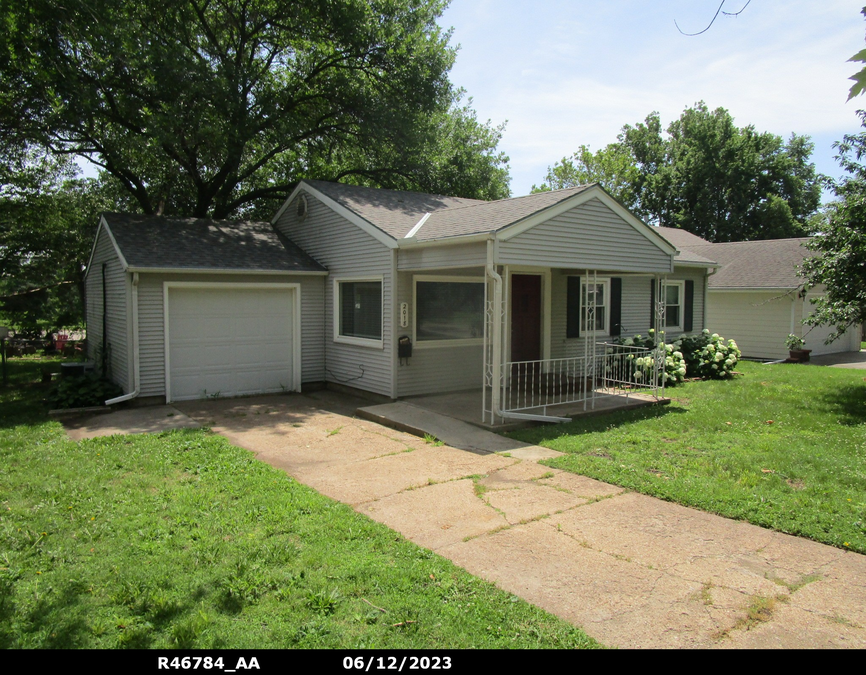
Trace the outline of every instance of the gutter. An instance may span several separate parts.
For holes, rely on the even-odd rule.
[[[138,295],[139,273],[134,271],[132,285],[132,312],[133,334],[133,376],[134,388],[132,392],[105,401],[105,405],[109,406],[131,400],[137,397],[140,392],[140,380],[139,329],[138,306]]]

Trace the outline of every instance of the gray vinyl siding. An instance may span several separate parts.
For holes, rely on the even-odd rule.
[[[622,337],[631,337],[637,334],[647,335],[648,329],[652,327],[651,320],[651,277],[639,275],[635,276],[623,275],[613,272],[598,271],[599,280],[617,277],[622,278],[622,296],[621,311]],[[567,279],[571,272],[563,270],[552,270],[551,323],[551,358],[560,358],[584,356],[584,338],[566,338],[567,314]],[[677,281],[690,279],[694,281],[693,316],[693,334],[704,328],[704,299],[705,269],[677,268],[673,274],[667,275],[668,281]],[[676,340],[683,332],[669,330],[665,337],[667,343]],[[608,336],[598,335],[596,339],[600,342],[607,340]]]
[[[387,396],[392,394],[391,371],[396,359],[392,339],[393,316],[390,249],[322,203],[312,195],[308,194],[308,215],[302,220],[298,219],[295,204],[289,205],[276,224],[277,229],[329,270],[329,276],[325,281],[324,324],[324,360],[322,368],[325,381],[339,383]],[[378,278],[382,277],[383,307],[383,348],[374,348],[337,342],[334,338],[334,280],[357,278]]]
[[[413,330],[415,317],[414,298],[414,274],[401,271],[398,275],[398,303],[406,302],[409,306],[408,327],[398,329],[398,335],[407,335],[413,338],[414,345],[413,354],[407,365],[397,366],[398,397],[482,388],[483,370],[483,345],[475,345],[448,347],[420,347],[414,339]],[[484,278],[484,267],[430,271],[423,271],[423,276],[451,276]]]
[[[487,246],[485,241],[455,245],[442,245],[400,250],[398,260],[398,270],[417,270],[451,268],[482,265],[486,265]]]
[[[177,281],[206,283],[219,282],[229,286],[233,283],[272,283],[301,284],[301,358],[302,382],[319,382],[324,379],[323,366],[323,315],[325,277],[294,275],[281,276],[271,275],[169,274],[153,274],[141,273],[138,286],[139,332],[140,396],[165,396],[165,384],[164,281]]]
[[[499,244],[498,261],[502,263],[577,269],[604,269],[625,272],[670,272],[671,257],[597,199],[592,199]]]
[[[107,345],[110,357],[107,375],[127,393],[132,390],[130,357],[131,351],[127,343],[131,318],[130,313],[130,304],[131,283],[128,274],[124,272],[122,264],[110,239],[104,228],[100,227],[91,264],[86,281],[86,310],[88,358],[99,367],[101,363],[103,311],[102,264],[106,263],[106,303]]]

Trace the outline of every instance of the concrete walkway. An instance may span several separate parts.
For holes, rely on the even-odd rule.
[[[533,446],[516,447],[504,454],[481,454],[425,443],[423,439],[353,417],[362,401],[327,391],[314,394],[193,402],[176,405],[185,414],[330,497],[346,503],[479,576],[579,626],[608,646],[647,648],[866,647],[866,557],[654,499],[584,477],[543,467],[531,458],[552,453]]]
[[[856,369],[866,369],[866,350],[858,352],[849,352],[838,354],[832,354],[812,357],[810,363],[817,365],[821,365],[841,368]]]

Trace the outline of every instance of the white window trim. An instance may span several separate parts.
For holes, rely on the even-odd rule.
[[[665,287],[676,286],[679,288],[679,324],[675,326],[666,326],[662,329],[668,332],[682,332],[684,324],[685,302],[685,283],[684,279],[679,281],[666,281]],[[667,321],[667,298],[665,298],[665,321]]]
[[[584,313],[584,306],[583,302],[585,295],[584,289],[590,282],[604,286],[605,307],[605,326],[604,331],[594,331],[595,337],[610,337],[611,295],[611,277],[599,277],[593,281],[585,275],[567,275],[570,276],[577,276],[581,279],[580,310],[580,339],[585,338],[588,331],[582,324]]]
[[[472,346],[482,346],[484,341],[483,336],[476,338],[433,340],[419,340],[417,336],[417,282],[466,283],[475,283],[483,285],[486,277],[480,276],[475,277],[459,276],[421,275],[413,275],[413,285],[412,338],[415,349]]]
[[[333,342],[375,349],[384,349],[384,323],[385,318],[384,303],[384,275],[379,276],[334,278],[332,302],[333,308]],[[340,316],[341,304],[340,283],[357,283],[359,282],[372,282],[381,284],[382,318],[382,325],[379,332],[383,337],[378,339],[346,336],[340,334]]]

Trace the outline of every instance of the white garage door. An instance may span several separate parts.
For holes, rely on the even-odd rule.
[[[297,388],[296,337],[295,315],[296,303],[295,289],[288,287],[235,286],[230,288],[177,285],[167,287],[167,322],[168,332],[167,385],[168,399],[174,401],[289,391]]]

